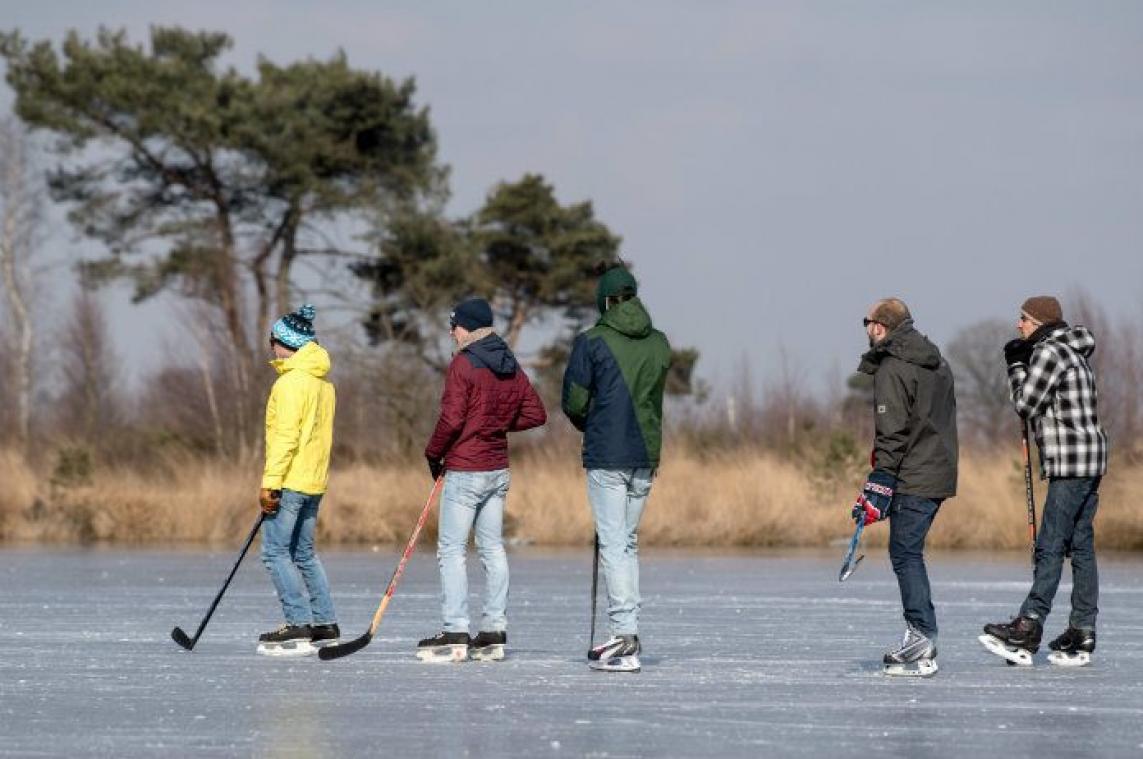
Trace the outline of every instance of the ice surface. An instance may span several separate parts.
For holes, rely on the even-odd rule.
[[[234,558],[231,552],[2,550],[0,554],[0,756],[607,756],[985,756],[984,751],[1034,757],[1143,755],[1143,557],[1103,555],[1099,646],[1093,666],[1076,670],[1050,667],[1042,650],[1033,669],[1013,668],[983,650],[976,639],[984,622],[1007,618],[1017,609],[1031,578],[1026,555],[939,554],[929,559],[939,620],[940,673],[930,680],[884,678],[879,656],[902,632],[896,585],[883,550],[871,550],[856,575],[842,585],[836,581],[841,552],[687,553],[646,551],[642,560],[644,672],[634,675],[595,673],[586,667],[591,551],[514,551],[508,657],[503,663],[422,664],[413,657],[416,641],[439,630],[436,569],[431,547],[415,556],[376,638],[368,648],[341,661],[257,657],[255,636],[281,623],[270,580],[252,553],[193,653],[182,651],[168,637],[175,624],[192,634]],[[398,556],[393,548],[375,552],[323,552],[345,636],[364,632]],[[1054,637],[1066,624],[1069,586],[1064,584],[1045,634]],[[474,613],[481,585],[475,557],[470,557]]]

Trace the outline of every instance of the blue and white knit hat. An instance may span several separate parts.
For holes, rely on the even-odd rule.
[[[271,331],[271,338],[294,350],[299,349],[309,342],[315,340],[315,332],[312,323],[315,317],[315,308],[310,304],[304,304],[302,307],[291,313],[284,315],[273,324]]]

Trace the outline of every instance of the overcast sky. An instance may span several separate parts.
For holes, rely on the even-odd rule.
[[[538,171],[554,183],[562,203],[592,199],[599,218],[624,237],[622,255],[635,263],[645,301],[673,342],[701,349],[700,374],[726,382],[744,360],[759,379],[774,371],[780,346],[813,376],[853,367],[865,343],[860,319],[873,299],[899,295],[912,307],[919,328],[942,344],[966,324],[987,317],[1012,318],[1026,295],[1085,290],[1121,319],[1143,315],[1143,2],[620,2],[229,2],[1,2],[0,24],[36,39],[61,40],[69,28],[90,36],[101,25],[127,28],[133,40],[145,41],[150,23],[227,31],[236,41],[227,62],[251,72],[259,53],[281,63],[345,50],[353,66],[415,79],[438,133],[441,159],[452,166],[453,214],[469,214],[495,182]],[[120,351],[136,367],[155,360],[163,324],[155,307],[140,311],[116,304]],[[8,111],[12,95],[4,88],[0,106]]]

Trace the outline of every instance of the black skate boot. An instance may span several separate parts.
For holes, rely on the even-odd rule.
[[[505,631],[497,631],[493,632],[481,631],[469,644],[469,655],[473,660],[482,661],[499,661],[504,659],[507,636]]]
[[[466,632],[441,632],[435,637],[423,639],[418,643],[417,658],[425,662],[436,663],[465,661],[468,657],[468,649],[470,642],[470,635]]]
[[[1032,657],[1038,650],[1042,636],[1042,625],[1039,619],[1033,617],[1017,616],[1007,623],[992,623],[984,626],[984,634],[977,638],[986,649],[1004,659],[1012,665],[1031,666],[1033,662]]]
[[[618,635],[591,649],[588,654],[588,664],[590,668],[602,671],[625,672],[638,672],[641,668],[639,657],[641,650],[641,645],[637,635]]]
[[[318,647],[333,644],[338,642],[340,637],[340,630],[338,624],[334,623],[329,624],[311,625],[311,640],[312,644]]]
[[[892,676],[919,677],[930,677],[938,671],[936,659],[937,651],[934,641],[908,624],[906,630],[899,645],[884,654],[883,661],[885,674]]]
[[[317,652],[311,643],[312,632],[309,625],[293,625],[285,624],[275,630],[260,635],[257,650],[259,654],[271,656],[299,656],[311,654]]]
[[[1094,630],[1088,630],[1080,629],[1069,626],[1062,634],[1048,644],[1052,652],[1048,656],[1048,662],[1060,666],[1085,666],[1091,663],[1091,656],[1096,646],[1096,635]]]

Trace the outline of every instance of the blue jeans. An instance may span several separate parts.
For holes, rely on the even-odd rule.
[[[507,631],[506,611],[509,589],[509,574],[502,533],[505,502],[510,483],[510,475],[507,469],[491,471],[448,471],[445,477],[438,523],[438,561],[442,585],[441,602],[443,630],[447,632],[469,632],[468,589],[466,550],[469,534],[475,526],[475,542],[485,576],[485,590],[480,631],[496,632]]]
[[[289,625],[330,624],[337,622],[324,569],[314,550],[314,534],[321,495],[311,495],[283,489],[279,507],[275,514],[266,516],[262,525],[261,560],[269,571],[281,603],[286,621]]]
[[[897,578],[905,619],[907,623],[933,641],[937,638],[938,631],[935,610],[931,601],[931,591],[924,560],[924,546],[927,534],[944,499],[930,499],[914,495],[898,494],[894,498],[890,508],[890,531],[889,552],[892,565]]]
[[[638,616],[641,605],[639,589],[638,540],[637,532],[642,513],[653,482],[654,470],[647,468],[633,469],[587,469],[588,498],[591,506],[600,547],[600,556],[608,597],[609,630],[612,635],[634,635],[638,633]]]
[[[1095,555],[1093,522],[1098,506],[1098,489],[1101,478],[1091,478],[1054,478],[1050,480],[1035,548],[1035,567],[1032,588],[1020,610],[1021,615],[1034,616],[1043,621],[1048,616],[1060,581],[1065,553],[1070,547],[1073,580],[1070,627],[1094,631],[1098,607],[1098,574]]]

